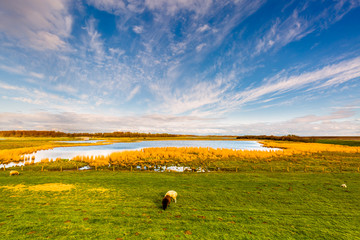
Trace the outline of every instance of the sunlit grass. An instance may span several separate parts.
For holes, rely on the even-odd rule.
[[[300,173],[204,173],[200,174],[188,173],[142,173],[98,171],[78,172],[24,172],[19,176],[11,177],[0,171],[0,230],[2,239],[50,238],[63,239],[114,239],[118,238],[129,239],[135,238],[146,239],[184,238],[199,239],[356,239],[360,234],[360,206],[358,202],[360,195],[360,179],[357,173],[320,174]],[[166,211],[161,210],[161,199],[168,190],[175,190],[179,193],[177,205],[173,201]],[[346,183],[349,188],[340,188],[341,183]],[[8,189],[20,185],[19,189]]]

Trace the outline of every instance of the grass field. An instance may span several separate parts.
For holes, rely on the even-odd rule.
[[[360,239],[360,173],[270,173],[167,173],[145,172],[77,171],[55,172],[25,171],[22,175],[9,177],[9,171],[0,171],[0,239],[219,239]],[[172,203],[166,211],[161,210],[161,200],[164,194],[171,189],[178,191],[178,203]],[[343,183],[347,184],[348,188],[340,188]]]
[[[358,140],[343,140],[339,139],[341,140],[333,139],[318,139],[320,140],[315,141],[319,143],[330,144],[335,144],[349,146],[360,146],[360,141]]]

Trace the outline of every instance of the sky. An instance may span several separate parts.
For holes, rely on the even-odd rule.
[[[346,136],[360,135],[360,0],[311,0],[307,1],[285,0],[110,0],[12,0],[0,2],[0,130],[51,130],[69,132],[109,132],[118,131],[210,135],[255,135]]]

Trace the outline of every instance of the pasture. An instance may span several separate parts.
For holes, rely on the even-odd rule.
[[[169,173],[114,171],[104,170],[102,171],[24,171],[18,176],[9,176],[9,171],[0,171],[0,239],[360,239],[360,174],[356,172],[328,173],[278,172],[222,172],[200,173]],[[178,191],[177,205],[173,201],[166,211],[161,210],[161,200],[164,194],[171,189]],[[339,187],[346,182],[347,188]]]

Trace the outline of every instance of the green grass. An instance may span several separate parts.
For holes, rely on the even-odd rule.
[[[343,145],[352,146],[360,146],[360,141],[358,140],[349,140],[333,139],[319,139],[315,141],[318,143],[331,144]]]
[[[16,191],[0,187],[0,239],[161,239],[360,239],[360,182],[359,173],[239,173],[166,173],[144,172],[77,171],[53,172],[25,171],[19,176],[10,177],[8,171],[0,171],[0,186],[15,186],[23,183],[25,189],[31,186],[52,183],[72,184],[76,187],[69,191],[57,192],[24,190]],[[161,200],[164,194],[171,189],[178,191],[178,204],[172,203],[166,211],[161,210]],[[340,188],[341,183],[346,183],[348,188]]]

